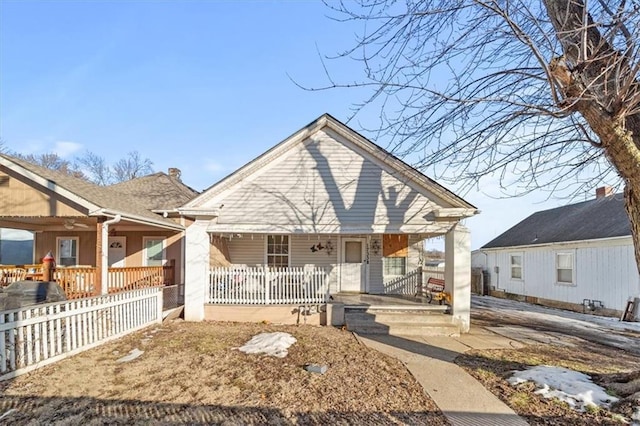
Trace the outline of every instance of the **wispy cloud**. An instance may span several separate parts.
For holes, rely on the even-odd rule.
[[[79,143],[67,141],[57,141],[54,146],[53,151],[63,158],[66,158],[81,150],[83,147],[83,145]]]

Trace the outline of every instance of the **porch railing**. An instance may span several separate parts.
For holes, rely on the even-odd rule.
[[[421,281],[422,272],[420,268],[413,270],[404,275],[394,278],[384,283],[384,290],[385,294],[409,295],[413,295],[417,294]]]
[[[171,285],[175,284],[175,263],[172,261],[163,266],[117,267],[108,268],[108,290],[110,294],[142,288]],[[95,286],[96,267],[87,266],[85,267],[66,267],[56,268],[53,272],[53,280],[57,282],[65,293],[68,299],[75,299],[94,296]],[[1,275],[7,279],[2,279],[2,285],[7,285],[20,279],[42,280],[42,265],[25,265],[13,266],[3,265],[0,269]],[[21,272],[26,270],[26,274]]]
[[[254,267],[241,268],[227,267],[218,267],[210,269],[209,282],[208,303],[215,304],[269,305],[286,304],[311,304],[324,303],[328,296],[328,270],[319,267],[309,268],[300,267],[284,268]]]

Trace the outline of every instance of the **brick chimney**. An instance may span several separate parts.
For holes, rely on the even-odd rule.
[[[177,180],[181,180],[181,173],[180,169],[176,168],[169,168],[168,170],[168,174],[169,176],[177,179]]]
[[[602,186],[604,187],[600,187],[596,188],[596,199],[607,197],[611,195],[613,195],[613,187],[607,186]]]

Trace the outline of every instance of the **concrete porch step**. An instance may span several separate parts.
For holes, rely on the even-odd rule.
[[[460,337],[459,329],[456,325],[449,323],[437,323],[427,324],[405,323],[379,324],[381,323],[355,324],[351,324],[347,321],[347,330],[364,335],[376,334],[400,336],[439,336]]]
[[[438,305],[349,305],[344,307],[344,318],[348,330],[361,334],[386,334],[400,336],[460,336],[459,327],[451,323],[451,317],[445,313],[447,307]]]
[[[441,313],[418,313],[403,311],[345,311],[345,319],[347,323],[366,323],[373,322],[385,324],[400,323],[432,324],[435,323],[445,323],[451,318]]]

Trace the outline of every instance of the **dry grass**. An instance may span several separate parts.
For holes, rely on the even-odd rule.
[[[0,421],[15,424],[344,424],[448,424],[433,402],[400,362],[360,345],[350,333],[327,327],[216,323],[189,323],[175,321],[137,333],[0,385],[0,415],[14,409]],[[283,331],[291,333],[297,340],[285,359],[243,354],[235,349],[245,343],[254,335],[266,331]],[[116,360],[134,348],[145,350],[141,357],[128,363],[117,364]],[[330,369],[323,375],[308,373],[302,368],[309,363],[326,364]]]
[[[632,405],[628,400],[612,406],[611,410],[589,410],[583,413],[570,409],[568,405],[552,399],[545,399],[534,393],[536,389],[532,383],[525,383],[513,388],[506,380],[514,370],[522,370],[530,366],[545,364],[563,367],[582,372],[593,377],[595,382],[607,388],[617,378],[627,379],[630,372],[638,368],[638,358],[619,350],[583,341],[574,346],[534,345],[515,350],[478,350],[466,353],[456,359],[456,363],[462,366],[488,389],[502,400],[532,425],[621,425],[621,416],[629,418],[632,412]]]

